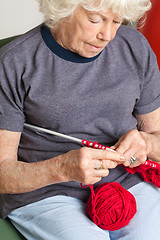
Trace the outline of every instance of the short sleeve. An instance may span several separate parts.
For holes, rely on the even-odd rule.
[[[22,131],[25,117],[24,118],[23,107],[25,93],[22,81],[21,81],[24,68],[21,60],[22,58],[22,53],[19,52],[15,50],[13,51],[5,47],[0,50],[0,128],[12,131],[16,131],[18,132]]]
[[[149,45],[146,39],[144,39],[144,52],[141,57],[142,58],[142,62],[140,67],[139,68],[139,75],[141,79],[141,85],[140,83],[141,88],[140,93],[140,97],[137,102],[135,106],[134,113],[137,114],[146,114],[155,110],[160,107],[160,73],[156,57],[153,51]]]

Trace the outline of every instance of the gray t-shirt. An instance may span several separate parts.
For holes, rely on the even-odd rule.
[[[155,56],[148,43],[144,37],[137,31],[125,26],[121,26],[118,31],[114,40],[108,44],[104,50],[97,56],[92,58],[85,58],[78,55],[63,48],[55,41],[48,28],[43,25],[35,28],[7,45],[0,50],[0,128],[12,131],[20,131],[22,134],[18,151],[18,157],[19,161],[30,162],[35,162],[42,161],[67,152],[73,149],[79,149],[81,146],[68,140],[52,136],[44,133],[31,130],[23,127],[25,122],[49,129],[75,137],[92,141],[109,146],[117,142],[119,138],[129,130],[137,128],[137,121],[133,114],[145,114],[153,111],[160,106],[160,76]],[[14,209],[50,196],[60,195],[72,196],[86,201],[90,193],[89,187],[82,189],[79,183],[74,181],[65,183],[55,184],[30,192],[21,194],[0,194],[0,208],[1,216],[5,217]],[[137,174],[132,175],[126,172],[123,166],[119,166],[114,169],[110,170],[110,174],[95,185],[95,187],[104,182],[118,181],[123,187],[127,189],[142,181],[141,177]]]

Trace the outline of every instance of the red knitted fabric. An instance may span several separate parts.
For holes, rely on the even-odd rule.
[[[117,230],[127,225],[136,213],[136,202],[134,196],[120,185],[120,184],[116,182],[111,182],[113,183],[104,183],[98,186],[94,192],[93,185],[90,185],[91,190],[91,194],[88,200],[87,205],[87,213],[91,220],[102,229],[112,231]]]
[[[136,172],[140,174],[144,180],[144,181],[149,182],[153,184],[159,188],[160,188],[160,164],[149,160],[148,159],[145,163],[133,168],[125,167],[126,171],[127,171],[132,174],[136,173]]]

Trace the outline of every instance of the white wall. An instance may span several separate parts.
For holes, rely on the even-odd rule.
[[[15,35],[21,34],[31,29],[42,22],[43,21],[43,17],[41,13],[39,13],[39,8],[38,3],[34,0],[0,0],[0,39],[9,37]]]

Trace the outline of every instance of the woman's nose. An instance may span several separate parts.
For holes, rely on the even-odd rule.
[[[112,24],[108,24],[104,26],[103,25],[103,29],[102,27],[100,31],[98,34],[98,38],[104,41],[111,42],[109,41],[113,40],[114,37],[116,33],[116,30],[113,28],[114,27],[110,25]]]

